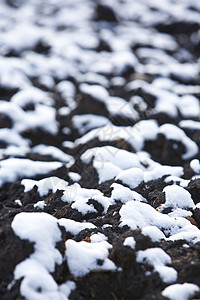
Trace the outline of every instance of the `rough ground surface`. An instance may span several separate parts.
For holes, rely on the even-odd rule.
[[[29,0],[2,0],[0,4],[0,243],[0,299],[13,300],[120,299],[200,299],[200,133],[200,5],[198,0],[131,1]]]

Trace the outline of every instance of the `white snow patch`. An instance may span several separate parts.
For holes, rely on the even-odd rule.
[[[137,257],[136,259],[138,263],[146,263],[153,267],[155,272],[158,272],[163,282],[168,283],[173,283],[177,278],[177,271],[171,267],[167,267],[166,265],[171,264],[171,260],[170,256],[165,253],[161,248],[150,248],[145,250],[141,250],[137,252]]]
[[[182,97],[181,97],[179,102],[179,106],[178,106],[181,113],[185,118],[194,117],[194,118],[197,117],[197,119],[200,115],[200,104],[198,98],[197,98],[192,95],[186,95]]]
[[[126,170],[125,170],[121,172],[116,176],[115,180],[120,180],[122,183],[127,185],[132,189],[136,188],[139,184],[143,181],[144,177],[143,171],[139,168],[131,168]]]
[[[43,210],[46,205],[44,201],[42,200],[43,201],[38,201],[38,202],[34,204],[34,208],[36,208],[42,210]]]
[[[147,202],[147,201],[143,196],[138,193],[134,191],[131,191],[128,187],[124,187],[123,185],[117,183],[113,183],[111,186],[111,188],[113,188],[111,195],[111,199],[112,198],[115,200],[121,201],[123,203],[127,203],[125,202],[132,201]]]
[[[28,159],[16,158],[10,158],[0,161],[0,186],[7,182],[13,182],[20,178],[25,177],[31,177],[35,176],[39,174],[46,174],[62,166],[62,163],[58,162],[53,162],[33,161]]]
[[[143,235],[150,237],[150,239],[154,242],[158,242],[162,240],[163,239],[165,239],[165,236],[161,230],[155,226],[145,226],[147,227],[143,227],[141,232],[142,232]]]
[[[81,155],[81,159],[85,164],[89,164],[94,156],[94,161],[100,162],[100,163],[104,164],[104,162],[109,162],[113,164],[117,167],[123,170],[124,170],[128,169],[132,167],[139,168],[144,168],[140,162],[137,155],[135,153],[131,153],[125,150],[121,149],[111,146],[106,146],[102,147],[97,147],[90,149],[89,149]]]
[[[15,267],[14,278],[16,280],[23,278],[20,288],[21,294],[27,299],[35,300],[36,299],[57,299],[62,300],[66,299],[65,295],[59,290],[59,287],[50,274],[55,268],[55,264],[62,264],[62,255],[55,247],[57,242],[61,241],[61,232],[58,226],[57,219],[50,215],[45,213],[28,213],[24,212],[16,215],[13,220],[11,226],[14,232],[19,238],[27,240],[34,243],[34,252],[30,256]]]
[[[197,285],[190,283],[186,283],[182,284],[174,284],[167,287],[162,291],[162,295],[165,297],[166,297],[171,300],[187,300],[191,297],[195,295],[196,292],[199,292],[199,288]]]
[[[163,180],[167,183],[171,182],[171,181],[175,184],[177,184],[181,186],[182,187],[186,188],[188,185],[190,181],[190,180],[183,179],[177,176],[169,176],[167,177]]]
[[[181,228],[180,228],[178,232],[170,236],[170,237],[166,239],[170,241],[181,240],[185,240],[189,242],[194,244],[199,242],[200,240],[200,230],[195,226],[191,224],[189,224]]]
[[[187,136],[184,132],[183,130],[172,124],[167,124],[167,123],[159,127],[159,133],[164,135],[168,140],[173,140],[177,141],[182,142],[185,147],[186,151],[182,156],[183,159],[189,159],[195,156],[198,152],[199,151],[198,148],[197,144],[188,137]]]
[[[122,205],[119,213],[121,217],[120,222],[121,220],[120,227],[127,225],[132,229],[143,228],[147,226],[155,226],[162,230],[166,236],[168,236],[167,240],[174,240],[185,239],[190,242],[195,243],[200,240],[200,230],[195,226],[191,224],[188,220],[183,217],[176,217],[170,216],[163,214],[156,210],[148,204],[136,201],[130,201]]]
[[[27,105],[30,104],[44,104],[48,106],[53,105],[54,103],[53,99],[49,97],[47,93],[35,87],[29,87],[29,88],[22,90],[18,92],[13,96],[11,97],[10,101],[18,105],[23,108]]]
[[[64,106],[62,107],[58,110],[59,115],[64,116],[66,116],[70,114],[71,110],[69,107]]]
[[[71,129],[68,127],[63,127],[62,132],[63,133],[66,135],[69,135],[71,133]]]
[[[107,161],[101,162],[94,160],[93,165],[96,170],[98,174],[99,182],[98,180],[99,184],[100,184],[108,180],[112,179],[121,172],[121,169],[112,163]]]
[[[73,290],[75,290],[76,286],[75,282],[74,282],[70,280],[67,281],[59,286],[59,291],[63,293],[65,296],[65,300],[67,300]]]
[[[17,199],[13,201],[20,206],[22,206],[22,203],[20,199]]]
[[[92,243],[97,243],[105,241],[109,240],[108,239],[105,235],[99,232],[97,234],[93,234],[90,236],[91,242]]]
[[[188,208],[194,208],[195,205],[191,197],[191,195],[188,191],[181,187],[176,185],[172,185],[170,186],[166,186],[163,190],[164,193],[165,191],[165,196],[166,200],[164,204],[162,206],[163,208],[170,207],[174,209],[179,208],[183,208],[181,209]]]
[[[98,101],[103,102],[106,106],[108,110],[111,115],[117,115],[119,114],[134,120],[138,119],[138,114],[136,110],[125,100],[119,97],[114,96],[110,96],[107,90],[103,87],[99,85],[90,85],[83,83],[80,86],[80,90],[85,93],[90,95],[90,96]]]
[[[155,180],[164,176],[165,175],[171,175],[179,177],[183,175],[183,169],[182,167],[170,166],[165,165],[155,164],[153,168],[150,168],[150,170],[144,171],[144,181],[147,182],[151,180]]]
[[[59,225],[64,227],[66,231],[74,235],[78,234],[80,232],[85,229],[93,229],[97,227],[93,224],[89,222],[80,223],[80,222],[69,219],[63,218],[62,218],[58,220]]]
[[[68,175],[73,182],[77,182],[81,179],[81,175],[75,172],[69,172]]]
[[[83,83],[79,87],[81,91],[82,92],[89,95],[93,98],[97,100],[102,102],[106,102],[107,97],[109,97],[109,93],[108,92],[103,86],[97,85],[90,85]]]
[[[74,115],[72,118],[72,122],[75,128],[77,128],[80,134],[84,134],[89,131],[95,128],[98,128],[110,123],[110,122],[107,117],[91,114],[84,114],[82,115]]]
[[[69,81],[65,80],[64,80],[60,82],[56,85],[56,90],[60,93],[63,98],[66,98],[71,97],[71,98],[75,97],[76,89],[73,83]]]
[[[88,200],[91,199],[96,199],[96,197],[100,197],[100,199],[103,195],[100,191],[95,189],[91,189],[81,188],[81,187],[78,183],[74,183],[74,184],[65,188],[63,195],[61,198],[62,201],[67,202],[71,204],[72,203],[71,207],[74,209],[78,210],[80,212],[84,215],[90,212],[97,212],[93,205],[92,204],[88,204]]]
[[[64,189],[68,186],[68,182],[57,177],[53,176],[54,177],[45,178],[38,181],[36,180],[27,179],[23,179],[21,182],[22,185],[24,185],[24,192],[28,192],[29,191],[35,186],[39,187],[38,188],[38,192],[41,197],[47,195],[50,189],[54,193],[58,190],[66,190]]]
[[[143,149],[145,139],[146,140],[155,140],[157,136],[159,127],[158,126],[156,121],[154,120],[143,120],[139,122],[138,122],[133,126],[128,126],[124,127],[122,126],[117,126],[110,124],[104,126],[98,129],[94,129],[89,132],[80,138],[74,141],[76,145],[89,143],[88,142],[93,139],[97,138],[101,141],[116,141],[120,139],[124,140],[129,144],[137,151],[139,151]]]
[[[64,80],[60,82],[56,85],[56,88],[57,90],[65,101],[65,103],[69,108],[71,110],[75,109],[77,105],[77,104],[74,98],[76,93],[76,89],[73,83],[69,81]]]
[[[196,159],[194,159],[190,162],[190,166],[193,171],[197,174],[200,174],[200,160]]]
[[[0,140],[4,142],[9,145],[14,146],[27,148],[25,149],[27,150],[30,143],[30,141],[22,137],[19,133],[12,129],[8,128],[2,128],[0,132]]]
[[[189,210],[178,208],[176,208],[171,212],[167,214],[171,217],[185,217],[192,216],[192,212]]]
[[[133,249],[135,249],[136,242],[134,238],[132,237],[127,237],[124,241],[123,245],[129,247]]]
[[[183,120],[179,122],[179,126],[183,128],[188,128],[194,130],[200,130],[200,123],[199,121],[187,120]]]
[[[99,242],[93,243],[89,243],[84,241],[78,242],[69,239],[66,243],[66,255],[68,264],[70,271],[73,275],[77,277],[81,277],[87,274],[93,270],[108,270],[115,271],[116,267],[114,263],[109,259],[108,260],[109,250],[113,247],[106,241]],[[102,260],[102,265],[98,265],[98,260]]]
[[[12,120],[14,125],[13,129],[18,132],[23,132],[24,130],[31,129],[39,128],[50,133],[54,135],[57,134],[58,130],[58,125],[56,119],[56,108],[52,107],[38,103],[35,104],[35,110],[33,111],[25,111],[19,106],[15,103],[14,102],[0,101],[0,112],[7,115]]]
[[[35,153],[37,153],[41,155],[49,155],[58,160],[62,162],[65,162],[67,167],[71,167],[73,165],[74,161],[73,157],[65,153],[58,148],[54,146],[49,146],[42,144],[40,144],[32,148],[32,152]]]

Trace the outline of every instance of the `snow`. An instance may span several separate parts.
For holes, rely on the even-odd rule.
[[[49,272],[53,272],[55,268],[55,264],[62,264],[62,255],[55,247],[57,242],[61,241],[61,232],[58,226],[57,219],[50,215],[45,213],[23,213],[16,214],[11,225],[14,232],[20,239],[27,240],[34,243],[34,251],[28,258],[21,262],[15,267],[14,274],[14,279],[17,280],[23,278],[20,288],[21,295],[30,300],[43,299],[57,299],[62,300],[67,299],[59,289],[59,287]]]
[[[42,144],[40,144],[32,148],[32,152],[35,153],[37,153],[41,155],[48,155],[53,157],[53,158],[62,162],[65,162],[67,167],[69,167],[73,165],[74,161],[73,157],[65,153],[56,147],[54,146],[49,146]]]
[[[186,151],[187,152],[182,155],[182,159],[190,159],[195,156],[198,152],[199,151],[198,148],[197,144],[189,138],[187,137],[183,130],[182,130],[176,126],[171,124],[168,124],[166,123],[159,128],[159,133],[163,135],[169,140],[173,140],[182,142],[185,147]]]
[[[123,185],[117,183],[113,183],[111,186],[111,188],[113,188],[111,195],[111,197],[115,200],[123,202],[121,203],[126,203],[126,202],[134,200],[135,201],[143,202],[147,202],[147,201],[143,196],[138,193],[134,191],[131,191],[128,187],[124,187]]]
[[[200,114],[200,104],[198,98],[195,97],[191,95],[183,95],[185,96],[181,97],[179,105],[179,109],[182,115],[186,118],[192,117],[196,117],[198,118]]]
[[[43,201],[38,201],[38,202],[34,204],[34,208],[36,208],[42,210],[43,210],[46,205],[44,201],[42,200]]]
[[[119,86],[117,85],[121,86],[125,84],[126,82],[126,81],[123,77],[117,76],[118,77],[113,77],[111,81],[112,85],[113,85],[116,86],[114,85]]]
[[[63,127],[62,129],[62,133],[65,133],[63,134],[69,135],[71,133],[71,129],[68,127]]]
[[[107,161],[99,161],[95,160],[93,163],[93,165],[96,170],[98,174],[99,180],[99,184],[100,184],[108,180],[112,179],[121,172],[121,169],[119,167],[112,163]]]
[[[106,106],[109,113],[114,116],[119,114],[134,120],[138,118],[138,114],[130,104],[125,100],[119,97],[111,96],[109,94],[106,89],[102,86],[98,85],[89,85],[84,83],[80,85],[80,90],[84,93],[90,95],[90,96],[98,101],[103,102]]]
[[[146,226],[144,227],[143,227],[141,232],[142,232],[143,235],[147,236],[154,242],[159,242],[163,239],[165,239],[165,236],[161,230],[155,226]]]
[[[68,203],[72,203],[71,207],[74,209],[78,210],[80,212],[84,215],[90,212],[96,212],[96,210],[92,204],[89,204],[87,203],[89,199],[93,199],[93,197],[101,196],[102,194],[99,190],[82,188],[81,187],[78,183],[74,183],[74,184],[65,188],[63,195],[61,198],[61,200]]]
[[[22,206],[22,203],[20,199],[16,199],[14,202],[20,206]]]
[[[194,159],[190,162],[190,166],[193,171],[197,174],[200,174],[200,160],[196,159]]]
[[[89,95],[93,98],[97,100],[102,102],[106,102],[106,98],[110,95],[109,94],[106,89],[102,86],[98,85],[92,85],[84,84],[84,83],[80,85],[80,88],[81,92],[82,92]]]
[[[176,185],[171,185],[173,186],[166,186],[163,190],[164,193],[165,191],[165,198],[166,200],[162,207],[171,207],[172,209],[181,208],[194,208],[195,205],[191,197],[191,195],[188,191],[181,187]]]
[[[37,27],[33,25],[28,22],[22,22],[19,24],[7,33],[7,35],[3,35],[3,43],[9,47],[10,47],[17,51],[20,51],[24,49],[32,48],[37,44],[41,37],[41,31]]]
[[[53,99],[48,96],[48,94],[41,90],[35,87],[30,87],[16,93],[14,96],[12,96],[10,101],[18,105],[23,108],[27,105],[30,104],[34,104],[34,105],[38,103],[47,105],[48,106],[52,105],[54,103]]]
[[[124,140],[133,147],[136,151],[140,151],[143,148],[145,140],[155,140],[157,136],[159,127],[158,126],[156,121],[154,120],[143,120],[138,122],[133,126],[127,126],[125,127],[108,124],[98,129],[94,129],[89,132],[76,140],[75,139],[75,144],[79,145],[80,144],[84,144],[95,138],[97,138],[101,141],[116,141],[120,139]]]
[[[113,97],[108,97],[107,102],[105,103],[109,112],[111,116],[114,116],[119,115],[123,117],[128,118],[132,120],[138,120],[139,118],[139,116],[137,112],[130,103],[120,97],[112,96]]]
[[[75,172],[69,172],[68,175],[72,181],[77,182],[81,179],[81,175]]]
[[[160,277],[164,283],[173,283],[177,278],[177,271],[171,267],[165,266],[172,263],[170,256],[165,253],[163,249],[159,248],[148,248],[150,249],[142,250],[138,251],[136,255],[136,261],[139,263],[145,263],[153,267],[155,272],[158,272]]]
[[[0,112],[6,115],[12,120],[13,124],[14,124],[13,129],[17,131],[17,132],[21,132],[27,129],[34,129],[39,128],[54,135],[57,134],[58,130],[58,125],[56,119],[56,111],[54,107],[51,107],[43,104],[37,103],[35,105],[35,110],[33,111],[27,111],[25,112],[20,106],[13,102],[9,102],[1,100],[0,103]],[[24,103],[24,101],[21,102]]]
[[[66,190],[64,189],[68,186],[68,182],[57,177],[53,176],[54,177],[45,178],[38,181],[36,180],[27,179],[23,179],[21,182],[22,185],[24,185],[24,192],[28,192],[29,191],[35,186],[39,187],[38,188],[38,192],[41,197],[47,195],[50,189],[54,193],[58,190]]]
[[[69,107],[64,106],[62,107],[58,110],[58,112],[61,116],[65,116],[69,115],[71,111]]]
[[[0,149],[0,157],[1,161],[6,156],[10,157],[8,156],[16,157],[14,156],[22,157],[26,155],[29,151],[29,148],[26,146],[20,146],[12,145],[8,145],[6,149],[4,150],[5,149]],[[25,142],[28,141],[24,139],[23,141]],[[10,133],[9,130],[8,133]],[[4,140],[5,142],[5,139]]]
[[[192,216],[192,212],[189,210],[178,208],[176,208],[171,212],[167,214],[171,217],[185,217]],[[159,210],[161,209],[162,211],[162,204],[161,206],[158,210]]]
[[[105,146],[103,147],[98,147],[90,149],[87,150],[81,157],[82,161],[87,164],[91,162],[91,161],[94,156],[94,160],[101,162],[110,162],[121,169],[127,169],[131,167],[142,167],[138,158],[136,154],[128,152],[125,150],[117,148],[110,146]]]
[[[109,250],[113,247],[106,241],[98,242],[94,243],[90,243],[83,241],[79,242],[69,239],[66,243],[66,255],[69,268],[71,273],[76,277],[80,277],[84,276],[93,270],[108,270],[115,271],[116,267],[114,263],[108,258]],[[102,265],[97,264],[99,259],[103,262]]]
[[[55,84],[54,79],[48,75],[40,75],[38,79],[40,84],[49,89],[53,89]]]
[[[76,286],[75,282],[74,282],[70,280],[67,281],[59,286],[59,290],[68,298],[70,295],[71,291],[75,290]]]
[[[21,213],[16,215],[12,223],[12,228],[17,236],[18,236],[22,239],[27,239],[31,242],[35,243],[34,247],[36,251],[31,255],[31,259],[38,261],[42,265],[49,271],[53,272],[55,263],[61,263],[62,259],[61,255],[58,250],[54,248],[57,242],[61,240],[61,233],[58,227],[57,219],[48,214],[44,213]],[[45,241],[43,238],[45,235]]]
[[[183,179],[177,176],[169,176],[167,177],[163,180],[167,183],[173,182],[173,183],[181,186],[182,187],[186,188],[188,185],[190,181],[190,180]]]
[[[24,187],[24,192],[30,191],[34,186],[38,186],[38,192],[41,197],[48,194],[50,190],[54,193],[58,190],[63,190],[63,195],[61,198],[62,201],[72,204],[71,208],[76,209],[84,215],[89,212],[96,212],[96,210],[92,204],[90,205],[87,203],[90,198],[96,200],[103,205],[105,213],[110,205],[113,204],[113,200],[107,197],[104,197],[102,193],[98,190],[81,188],[81,187],[77,182],[69,186],[67,181],[61,179],[57,177],[50,177],[37,181],[38,180],[24,179],[20,182]]]
[[[186,219],[182,217],[177,217],[166,215],[168,214],[163,214],[156,210],[152,207],[145,203],[136,201],[129,201],[123,204],[119,212],[120,216],[120,227],[127,225],[133,230],[138,228],[142,229],[147,226],[155,226],[163,232],[167,236],[167,240],[171,240],[171,241],[183,239],[187,240],[188,242],[195,243],[200,240],[200,231],[197,227],[193,225]]]
[[[28,159],[18,158],[10,158],[0,161],[0,186],[7,182],[13,182],[20,178],[25,177],[31,177],[35,176],[39,174],[46,174],[62,166],[62,164],[58,162],[53,162],[33,161]]]
[[[135,249],[136,242],[133,237],[127,237],[124,241],[123,245],[127,247],[129,247],[133,249]]]
[[[144,178],[143,171],[141,169],[137,168],[132,168],[125,170],[119,173],[115,180],[119,180],[124,184],[128,186],[132,189],[136,188],[143,180]]]
[[[79,80],[82,82],[86,82],[92,84],[98,84],[103,86],[104,87],[108,88],[109,84],[109,81],[105,76],[92,72],[89,71],[88,73],[84,74],[79,74]]]
[[[63,98],[69,98],[67,97],[71,98],[70,97],[74,98],[75,96],[76,89],[75,88],[74,84],[72,82],[64,80],[64,81],[59,82],[56,86],[56,90],[61,94]]]
[[[187,300],[191,297],[196,295],[194,294],[197,292],[199,292],[199,288],[197,285],[190,283],[185,283],[181,284],[174,284],[167,287],[162,291],[162,295],[165,297],[166,297],[171,300],[179,300],[179,299],[183,300]]]
[[[108,238],[103,234],[99,232],[96,234],[92,234],[91,237],[90,235],[91,243],[96,243],[106,241]]]
[[[65,103],[69,108],[71,110],[75,109],[77,105],[75,99],[76,89],[73,83],[69,81],[65,80],[63,80],[56,85],[56,89],[60,94],[65,101]]]
[[[112,57],[111,62],[113,66],[113,70],[114,74],[119,75],[121,75],[125,70],[126,72],[127,67],[132,67],[134,68],[136,64],[137,66],[138,61],[136,57],[133,53],[126,51],[116,51]]]
[[[200,242],[200,232],[198,228],[196,226],[192,225],[188,225],[178,230],[180,231],[170,236],[167,240],[172,241],[181,240],[185,240],[189,242],[194,244]]]
[[[183,120],[179,122],[179,126],[183,128],[186,128],[194,130],[199,130],[200,128],[200,122],[191,120]]]
[[[154,167],[149,170],[145,171],[144,174],[144,181],[147,182],[151,180],[155,180],[164,176],[165,175],[171,175],[179,177],[183,175],[183,168],[181,167],[170,166],[157,164],[158,165],[154,165]]]
[[[72,121],[75,128],[77,128],[80,134],[84,134],[92,129],[101,127],[105,125],[110,123],[110,122],[106,117],[92,114],[85,114],[83,115],[75,115],[72,117]]]
[[[65,229],[67,233],[68,232],[74,235],[78,234],[81,231],[87,228],[90,229],[96,228],[97,227],[93,224],[89,222],[82,223],[77,221],[71,220],[72,219],[60,218],[58,222],[61,227],[62,225]]]
[[[108,197],[102,195],[104,194],[95,194],[97,195],[93,195],[91,199],[95,200],[100,204],[102,205],[104,209],[103,213],[107,213],[109,206],[114,204],[115,202],[113,198],[111,197],[112,198]]]
[[[19,133],[14,131],[14,130],[7,128],[2,128],[0,132],[0,140],[4,142],[9,145],[13,146],[22,147],[28,147],[29,145],[29,141],[27,139],[23,139]]]

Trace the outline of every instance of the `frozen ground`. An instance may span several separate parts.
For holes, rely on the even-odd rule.
[[[0,242],[0,299],[5,300],[26,300],[141,299],[166,299],[177,300],[200,299],[200,75],[200,2],[196,0],[163,1],[149,0],[111,0],[107,1],[77,0],[1,0],[0,5]]]

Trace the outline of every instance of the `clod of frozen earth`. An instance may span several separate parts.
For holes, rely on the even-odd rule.
[[[161,248],[150,248],[145,250],[141,250],[137,252],[137,262],[142,263],[146,263],[153,267],[155,272],[158,272],[162,280],[166,283],[173,283],[177,278],[177,273],[175,269],[171,267],[165,266],[172,263],[170,256],[165,253]]]
[[[171,185],[173,186],[166,186],[163,190],[164,193],[165,191],[165,196],[166,200],[164,204],[163,203],[162,208],[170,207],[173,209],[180,208],[185,209],[190,208],[194,208],[195,205],[191,197],[191,195],[188,191],[181,187],[176,185]]]

